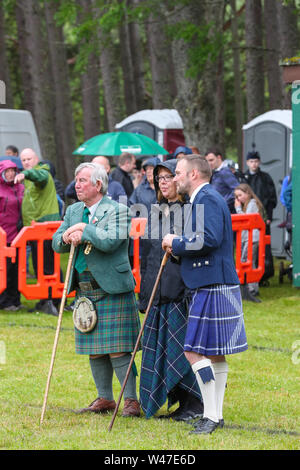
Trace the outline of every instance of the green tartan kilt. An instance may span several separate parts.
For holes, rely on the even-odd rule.
[[[103,296],[103,289],[98,289],[87,291],[82,291],[78,289],[76,294],[76,298],[83,296],[87,297],[93,302],[97,315],[97,322],[95,327],[90,333],[82,333],[75,328],[75,349],[77,354],[103,354],[123,352],[133,352],[140,329],[139,313],[137,307],[135,295],[133,291],[119,294],[107,294]]]

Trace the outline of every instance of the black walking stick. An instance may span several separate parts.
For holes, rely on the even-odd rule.
[[[169,253],[166,252],[161,263],[161,265],[154,285],[148,305],[145,314],[143,323],[137,339],[136,344],[134,350],[132,354],[131,360],[129,365],[127,371],[121,390],[114,412],[113,416],[108,429],[110,431],[112,429],[116,415],[118,411],[119,407],[130,372],[138,349],[143,332],[149,312],[152,305],[155,294],[164,268],[169,257]]]
[[[50,384],[53,368],[55,357],[58,341],[60,330],[62,319],[63,312],[66,299],[67,290],[70,274],[71,267],[75,249],[75,247],[72,243],[71,246],[68,262],[63,292],[62,298],[59,311],[58,322],[56,332],[50,365],[44,398],[41,416],[40,420],[40,424],[44,423],[43,422],[46,407]]]

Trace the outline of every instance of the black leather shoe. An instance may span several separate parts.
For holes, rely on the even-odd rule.
[[[217,429],[219,425],[219,422],[215,422],[211,420],[208,418],[203,418],[200,422],[199,424],[194,430],[189,433],[192,434],[209,434],[215,431],[215,429]]]
[[[198,418],[202,418],[203,414],[203,412],[196,412],[192,410],[184,410],[180,413],[179,413],[172,417],[175,421],[189,421]]]
[[[202,420],[202,418],[201,418],[195,422],[191,423],[194,428],[197,428],[200,424]],[[223,417],[222,419],[220,419],[218,423],[218,427],[223,428],[225,425]]]
[[[56,316],[58,316],[58,312],[52,300],[44,300],[46,301],[42,302],[38,308],[38,310],[42,311],[44,313]]]
[[[182,407],[178,407],[176,410],[168,414],[163,415],[159,415],[158,418],[159,419],[175,419],[176,416],[182,413]]]
[[[181,421],[185,422],[193,420],[197,418],[202,418],[203,414],[203,403],[196,397],[192,393],[186,392],[186,394],[181,400],[181,405],[173,412],[168,415],[162,415],[158,418],[172,419],[176,421]]]
[[[218,424],[220,428],[223,428],[225,426],[224,419],[220,419]]]

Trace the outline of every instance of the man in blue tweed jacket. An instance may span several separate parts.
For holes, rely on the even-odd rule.
[[[207,434],[224,425],[222,410],[228,371],[225,355],[247,350],[247,342],[245,333],[240,289],[233,258],[233,240],[231,216],[225,200],[209,183],[211,172],[208,162],[198,155],[189,155],[180,159],[177,165],[175,179],[179,193],[188,194],[191,205],[189,214],[185,219],[184,234],[180,237],[168,233],[163,241],[163,248],[175,256],[180,257],[182,278],[187,287],[191,290],[191,300],[189,308],[189,315],[184,348],[186,356],[197,378],[204,404],[203,418],[197,422],[193,434]]]

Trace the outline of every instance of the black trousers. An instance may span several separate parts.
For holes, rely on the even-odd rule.
[[[43,258],[44,256],[43,273],[46,275],[50,275],[54,273],[54,252],[52,248],[52,240],[45,240],[43,243]],[[30,242],[32,257],[32,262],[34,271],[37,278],[38,253],[37,255],[37,241],[32,241]],[[53,300],[55,305],[59,304],[60,299],[53,299],[50,292],[47,298]],[[61,283],[63,280],[63,276],[61,270],[60,275]]]
[[[20,306],[20,293],[18,290],[18,251],[17,249],[16,262],[12,263],[11,259],[7,258],[6,262],[7,270],[7,288],[0,295],[0,308],[3,308],[14,305],[15,306]]]

